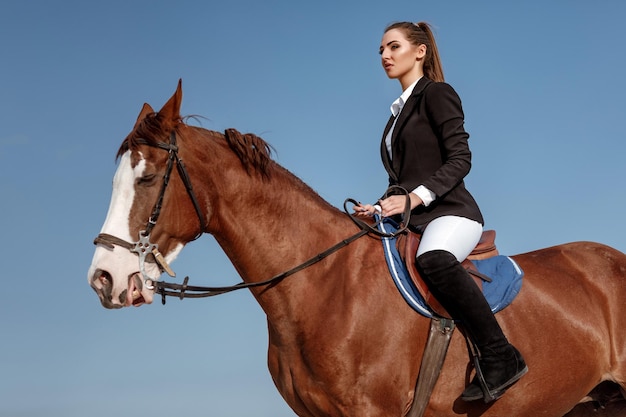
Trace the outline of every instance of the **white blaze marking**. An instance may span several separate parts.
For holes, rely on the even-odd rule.
[[[131,165],[131,152],[129,151],[122,156],[117,170],[114,176],[112,194],[108,212],[100,233],[106,233],[130,242],[134,241],[130,234],[129,217],[135,195],[134,184],[136,178],[142,175],[145,168],[145,160],[141,160],[133,169]],[[116,246],[111,250],[98,244],[96,248],[88,274],[88,279],[91,280],[96,270],[101,269],[109,272],[112,278],[114,300],[117,300],[116,296],[126,289],[129,275],[138,270],[137,256],[133,254],[127,249]]]
[[[135,185],[135,179],[141,177],[145,168],[145,160],[142,158],[138,164],[133,168],[131,165],[131,152],[127,151],[120,159],[120,163],[113,180],[113,190],[109,208],[106,218],[100,233],[107,233],[127,241],[132,241],[130,233],[129,217],[135,194],[134,183]]]

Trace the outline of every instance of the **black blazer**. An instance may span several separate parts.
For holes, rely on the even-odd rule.
[[[471,166],[471,154],[468,144],[469,135],[464,129],[464,116],[460,98],[450,85],[421,77],[398,117],[391,141],[392,159],[390,159],[385,142],[386,137],[393,124],[394,117],[390,118],[383,135],[381,146],[382,162],[389,176],[389,185],[398,185],[410,192],[422,184],[437,195],[436,199],[427,207],[420,205],[412,211],[410,224],[414,227],[420,229],[433,219],[446,215],[462,216],[484,224],[483,218],[477,203],[465,187],[463,179],[469,173]]]

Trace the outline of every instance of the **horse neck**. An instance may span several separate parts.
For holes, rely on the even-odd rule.
[[[216,239],[245,282],[256,282],[265,280],[297,266],[356,232],[355,228],[345,215],[325,201],[298,178],[272,161],[269,178],[265,178],[254,172],[248,173],[240,161],[227,146],[217,148],[210,162],[198,160],[199,172],[194,169],[193,177],[208,179],[202,192],[208,208],[209,231]],[[280,284],[268,291],[262,288],[251,290],[269,316],[271,309],[298,303],[306,290],[294,291],[290,283]]]
[[[284,170],[273,174],[271,179],[264,181],[245,175],[230,183],[235,185],[228,197],[220,198],[212,214],[219,226],[211,232],[223,248],[245,280],[251,282],[263,280],[296,266],[345,238],[346,233],[353,232],[353,228],[349,228],[350,223],[341,212],[327,203]],[[242,185],[247,179],[248,185]]]

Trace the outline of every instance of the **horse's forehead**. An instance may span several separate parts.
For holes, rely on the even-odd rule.
[[[145,160],[145,159],[142,153],[138,151],[129,151],[130,153],[130,165],[133,169],[137,167],[141,162]]]
[[[116,188],[132,186],[133,184],[132,179],[141,175],[145,167],[145,160],[143,156],[140,152],[134,152],[129,150],[121,156],[118,168],[114,177],[114,184]]]

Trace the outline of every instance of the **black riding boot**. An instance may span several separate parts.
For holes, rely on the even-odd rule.
[[[520,353],[507,340],[481,291],[469,274],[449,251],[435,250],[420,255],[417,259],[417,264],[426,282],[434,295],[452,317],[459,320],[480,351],[479,362],[489,392],[484,392],[478,376],[475,376],[471,383],[462,393],[461,398],[467,402],[483,398],[487,402],[492,401],[503,395],[506,390],[526,373],[528,369]]]

